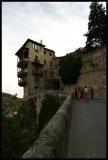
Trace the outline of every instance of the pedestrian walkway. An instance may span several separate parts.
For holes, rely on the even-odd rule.
[[[69,141],[68,158],[106,158],[106,104],[105,100],[99,100],[93,99],[95,100],[90,100],[87,102],[86,102],[83,100],[82,100],[78,102],[75,101],[73,105],[73,109],[71,126],[70,133]]]

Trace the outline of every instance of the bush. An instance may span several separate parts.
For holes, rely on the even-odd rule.
[[[21,105],[17,106],[20,108],[17,110],[17,114],[12,117],[6,117],[5,114],[2,114],[2,146],[1,144],[2,152],[2,158],[21,158],[21,157],[31,146],[36,139],[38,139],[39,133],[52,117],[56,112],[61,104],[63,100],[62,98],[60,99],[56,96],[46,95],[45,98],[42,103],[42,107],[39,116],[39,124],[40,125],[36,126],[36,119],[35,106],[32,99],[30,99],[25,103],[26,102],[21,103]]]
[[[45,97],[45,98],[42,103],[42,107],[41,108],[39,116],[38,114],[39,124],[39,129],[38,127],[39,133],[44,127],[45,126],[46,126],[49,121],[56,112],[60,106],[61,104],[61,102],[59,98],[57,97],[59,96],[49,95],[47,94]]]
[[[62,80],[64,84],[70,85],[71,84],[75,84],[80,74],[80,71],[82,67],[82,62],[81,55],[79,50],[78,50],[76,51],[75,52],[73,56],[73,54],[69,54],[65,56],[60,60],[59,65],[60,66],[59,71],[59,75],[60,75]]]
[[[27,105],[26,103],[22,103],[24,104],[20,105],[16,115],[15,115],[12,117],[6,117],[3,113],[2,116],[2,158],[20,158],[25,151],[31,147],[32,143],[36,140],[37,136],[36,127],[36,118],[32,117],[33,116],[28,116],[28,110]]]

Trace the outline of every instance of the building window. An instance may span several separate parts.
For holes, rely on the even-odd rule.
[[[55,69],[57,69],[57,65],[55,65]]]
[[[38,60],[38,56],[36,54],[35,56],[35,60]]]
[[[28,52],[25,51],[24,54],[24,58],[28,58]]]
[[[50,53],[50,56],[52,56],[52,53]]]
[[[46,51],[44,51],[44,54],[46,54]]]
[[[36,76],[34,76],[34,79],[35,85],[39,84],[39,82],[40,82],[38,77]]]
[[[38,52],[40,50],[40,46],[37,46]]]
[[[33,48],[35,48],[35,44],[33,44]]]
[[[47,74],[47,70],[44,70],[45,77]]]
[[[38,50],[38,46],[35,44],[33,44],[33,47],[37,53]]]
[[[53,76],[53,72],[51,70],[50,72],[50,76]]]
[[[38,46],[36,45],[35,44],[35,49],[38,50]]]
[[[50,62],[50,66],[52,66],[52,62]]]
[[[46,65],[46,60],[44,60],[44,65]]]
[[[28,63],[25,63],[24,66],[26,69],[28,65]]]

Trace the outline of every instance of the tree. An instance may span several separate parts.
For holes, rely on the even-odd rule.
[[[80,75],[80,70],[82,66],[82,63],[80,53],[79,55],[80,51],[78,50],[73,53],[69,54],[68,54],[60,60],[59,64],[60,66],[59,73],[63,82],[65,82],[63,83],[69,85],[71,84],[75,84],[77,80],[79,75]]]
[[[86,49],[90,50],[104,45],[106,42],[106,24],[107,24],[106,20],[105,9],[102,4],[99,4],[99,2],[92,2],[90,6],[91,11],[90,9],[89,21],[88,26],[88,31],[84,36],[88,37],[87,38],[86,45]]]
[[[45,127],[43,126],[46,126],[49,121],[56,112],[60,106],[61,105],[60,98],[59,98],[57,94],[57,96],[51,95],[46,94],[44,100],[42,102],[42,106],[40,112],[38,116],[39,122],[39,130],[38,128],[39,132]]]
[[[36,114],[34,110],[34,106],[35,107],[32,99],[30,99],[26,102],[12,95],[8,97],[7,94],[5,97],[5,95],[2,97],[6,99],[3,99],[4,105],[6,105],[6,101],[8,102],[7,105],[7,107],[11,109],[8,113],[14,108],[16,109],[12,111],[17,111],[17,114],[15,114],[11,117],[7,116],[6,111],[6,107],[4,107],[4,111],[2,112],[1,119],[2,130],[1,133],[2,137],[1,146],[1,154],[2,158],[12,158],[12,159],[16,158],[20,158],[24,152],[28,150],[28,148],[30,148],[32,144],[37,138],[38,137],[36,125]]]

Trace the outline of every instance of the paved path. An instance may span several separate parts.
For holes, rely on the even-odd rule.
[[[70,133],[69,142],[68,158],[106,158],[106,104],[105,100],[98,100],[94,99],[87,102],[84,101],[84,100],[80,102],[74,102],[73,107],[72,120]]]

